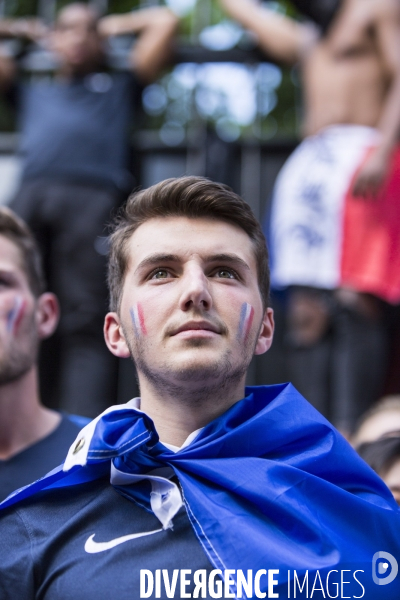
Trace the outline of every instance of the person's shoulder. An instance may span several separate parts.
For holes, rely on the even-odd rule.
[[[382,19],[395,19],[400,24],[400,3],[396,0],[374,0],[373,5],[372,13],[374,18],[378,21]]]
[[[61,419],[57,427],[47,437],[43,439],[41,444],[38,444],[38,447],[45,446],[49,449],[52,445],[55,448],[61,448],[63,452],[71,445],[79,433],[92,419],[77,415],[65,413],[61,413]]]
[[[97,501],[98,504],[103,502],[103,494],[108,492],[111,487],[107,479],[102,478],[93,481],[71,486],[44,490],[26,498],[0,511],[0,521],[3,528],[4,522],[19,520],[25,523],[29,523],[28,531],[33,535],[36,529],[45,530],[44,524],[46,523],[53,529],[57,528],[57,524],[61,524],[75,515],[85,506],[90,502]]]
[[[65,413],[64,416],[66,419],[80,429],[86,426],[92,419],[79,415]]]

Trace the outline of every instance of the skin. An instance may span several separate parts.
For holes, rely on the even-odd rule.
[[[400,505],[400,459],[398,459],[385,473],[381,474],[383,480],[391,491],[397,503]]]
[[[59,64],[59,72],[67,76],[88,72],[91,72],[96,69],[103,59],[103,51],[101,39],[97,30],[97,22],[96,13],[88,7],[73,4],[67,7],[59,13],[57,21],[53,30],[49,33],[48,37],[51,48],[58,58]]]
[[[355,124],[376,127],[380,134],[380,140],[355,179],[353,191],[358,196],[370,199],[376,196],[388,168],[388,160],[399,135],[400,124],[400,3],[396,0],[344,0],[325,37],[319,38],[309,27],[272,12],[251,0],[219,0],[229,15],[257,34],[260,45],[268,54],[277,60],[290,64],[300,63],[302,71],[305,102],[304,135],[313,135],[327,126],[341,124]]]
[[[144,83],[151,81],[157,76],[169,58],[172,42],[178,23],[177,19],[166,7],[154,7],[120,15],[112,15],[99,19],[95,11],[90,6],[79,3],[71,3],[59,12],[55,25],[51,30],[37,19],[0,19],[0,37],[18,37],[27,38],[48,47],[54,52],[58,62],[57,75],[68,78],[89,73],[101,67],[104,60],[104,41],[111,36],[125,34],[136,34],[138,38],[131,51],[129,59],[131,68]],[[15,64],[10,57],[0,55],[0,86],[5,90],[16,76]]]
[[[104,331],[107,346],[114,355],[121,357],[132,356],[137,368],[141,394],[141,407],[153,420],[162,441],[181,446],[189,434],[217,417],[244,396],[246,371],[253,355],[267,352],[272,342],[274,326],[272,308],[264,309],[258,286],[256,264],[251,240],[243,230],[226,222],[201,218],[170,217],[149,219],[135,231],[129,243],[129,264],[124,283],[120,310],[106,315]],[[245,340],[238,336],[242,303],[248,303],[255,313]],[[139,304],[142,308],[146,334],[134,328],[130,312]]]
[[[357,447],[364,443],[375,441],[391,432],[400,431],[400,406],[398,410],[385,410],[369,417],[359,428],[355,433],[351,441],[353,446]]]
[[[40,340],[52,335],[58,321],[58,304],[54,294],[46,293],[37,298],[32,294],[25,271],[22,266],[22,259],[19,249],[11,240],[0,234],[0,459],[5,460],[18,453],[49,434],[56,428],[60,420],[60,414],[41,406],[37,382],[37,357]],[[17,313],[10,328],[10,314],[14,309]]]

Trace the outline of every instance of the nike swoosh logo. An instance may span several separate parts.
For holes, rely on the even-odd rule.
[[[106,542],[98,542],[94,541],[95,534],[91,535],[87,540],[85,544],[84,548],[87,553],[93,554],[105,551],[113,548],[121,544],[131,540],[161,532],[163,531],[163,528],[151,531],[139,533],[126,535]]]

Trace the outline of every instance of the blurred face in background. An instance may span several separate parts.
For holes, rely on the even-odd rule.
[[[400,505],[400,457],[384,472],[379,474],[382,478],[385,483],[391,491],[397,503]]]
[[[60,67],[67,67],[75,73],[87,72],[96,67],[101,60],[103,55],[101,39],[98,33],[97,26],[98,19],[96,14],[90,7],[77,3],[69,5],[60,12],[54,29],[51,35],[50,40],[52,49],[57,55],[60,61]]]
[[[372,415],[367,419],[362,424],[354,434],[351,441],[352,445],[357,448],[362,444],[372,442],[380,438],[391,431],[400,431],[400,402],[398,408],[389,408],[378,413]]]

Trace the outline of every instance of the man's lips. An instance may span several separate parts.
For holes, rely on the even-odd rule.
[[[196,336],[207,337],[211,337],[215,335],[220,335],[221,331],[218,327],[208,322],[204,321],[191,321],[179,327],[172,332],[171,336],[187,337]]]

